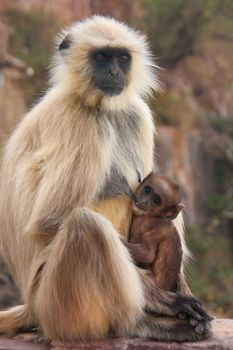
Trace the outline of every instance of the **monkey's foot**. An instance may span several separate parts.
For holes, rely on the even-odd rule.
[[[157,340],[168,341],[175,341],[179,342],[190,341],[194,341],[206,339],[210,337],[212,333],[210,321],[206,319],[201,320],[194,324],[188,319],[181,319],[174,317],[162,317],[155,316],[151,314],[146,314],[138,323],[129,333],[129,335],[144,338],[148,338]]]

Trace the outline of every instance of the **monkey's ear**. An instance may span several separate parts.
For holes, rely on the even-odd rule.
[[[169,210],[166,215],[166,219],[168,220],[172,220],[176,218],[179,213],[185,206],[181,204],[179,204]]]
[[[62,55],[65,51],[66,53],[67,48],[68,50],[71,44],[71,39],[68,34],[62,41],[59,45],[58,48],[59,51]]]

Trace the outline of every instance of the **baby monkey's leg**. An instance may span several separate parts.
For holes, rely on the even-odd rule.
[[[182,255],[182,248],[180,238],[175,228],[172,229],[166,237],[162,238],[160,242],[157,256],[155,260],[152,265],[152,270],[156,284],[160,288],[164,290],[168,290],[175,291],[177,287],[177,283],[180,271],[181,271]]]

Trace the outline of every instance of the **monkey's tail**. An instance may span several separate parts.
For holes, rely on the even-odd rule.
[[[28,309],[26,305],[17,305],[7,310],[1,311],[0,312],[0,334],[4,334],[11,335],[16,331],[20,329],[27,329],[32,327],[33,325],[32,316]]]

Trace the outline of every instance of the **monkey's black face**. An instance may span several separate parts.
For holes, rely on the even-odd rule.
[[[131,56],[129,52],[125,49],[121,49],[103,48],[91,52],[90,57],[91,65],[93,69],[93,80],[96,87],[101,90],[104,94],[112,96],[115,95],[119,95],[128,84],[128,74],[130,69],[131,63]]]

